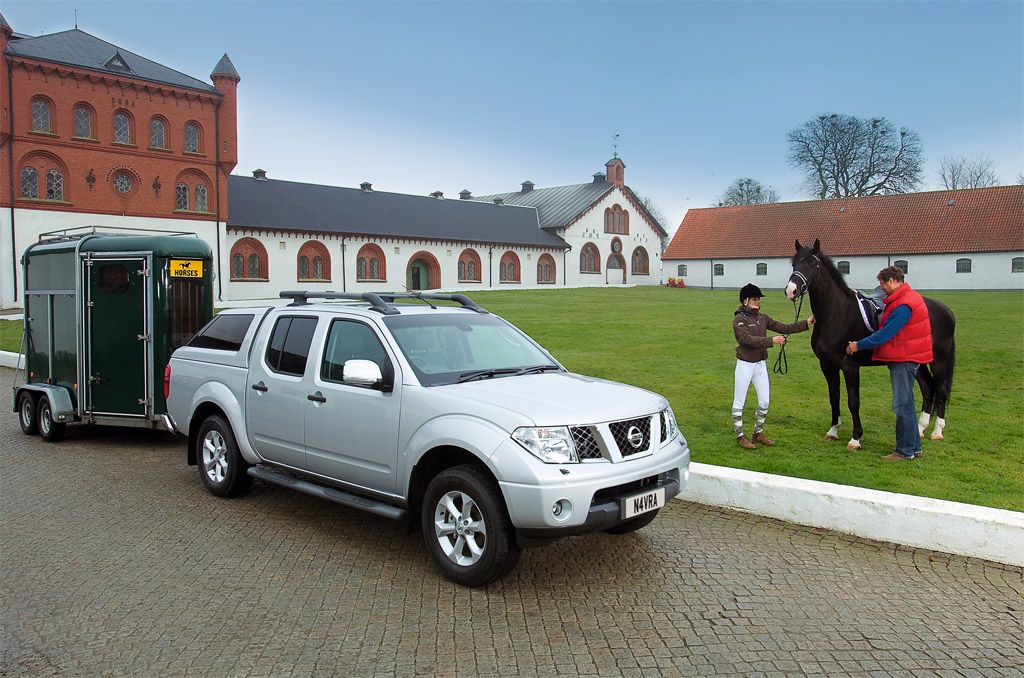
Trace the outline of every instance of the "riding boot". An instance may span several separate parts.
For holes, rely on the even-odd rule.
[[[753,443],[761,444],[767,447],[775,446],[775,441],[770,439],[765,436],[763,432],[756,432],[753,437]]]
[[[755,449],[756,447],[754,443],[744,435],[742,435],[737,438],[737,444],[742,448],[750,450],[751,449]]]

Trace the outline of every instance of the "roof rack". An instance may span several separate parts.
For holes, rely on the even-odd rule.
[[[56,230],[39,234],[39,241],[46,239],[67,240],[80,238],[90,235],[170,235],[174,236],[187,235],[198,237],[197,233],[186,231],[177,231],[158,229],[138,228],[118,226],[90,225]]]
[[[413,299],[423,301],[433,308],[437,308],[430,300],[458,302],[463,308],[487,315],[488,311],[479,306],[468,297],[461,294],[432,294],[408,292],[384,293],[373,293],[369,292],[359,293],[320,292],[304,291],[281,291],[279,297],[292,300],[291,306],[305,305],[312,299],[334,299],[364,301],[370,303],[370,308],[386,315],[393,315],[401,313],[392,303],[397,299]]]

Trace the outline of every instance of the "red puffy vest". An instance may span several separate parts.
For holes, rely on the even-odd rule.
[[[911,318],[892,340],[874,349],[873,360],[885,362],[910,362],[925,364],[933,363],[933,351],[930,321],[927,307],[921,295],[912,289],[909,284],[904,283],[885,299],[886,308],[880,321],[883,327],[891,312],[899,305],[908,305],[911,310]]]

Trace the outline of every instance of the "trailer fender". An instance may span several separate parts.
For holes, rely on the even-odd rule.
[[[49,398],[50,402],[53,421],[59,423],[66,423],[76,421],[77,417],[69,389],[63,386],[50,384],[24,384],[15,388],[14,399],[14,410],[17,411],[17,404],[22,392],[30,391],[45,395]]]

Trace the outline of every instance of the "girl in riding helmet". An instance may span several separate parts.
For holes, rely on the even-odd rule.
[[[813,314],[808,319],[789,324],[781,323],[760,312],[760,300],[764,296],[760,288],[748,282],[740,291],[739,296],[741,307],[734,313],[733,328],[737,342],[734,395],[732,410],[734,430],[738,445],[745,449],[755,449],[755,443],[770,447],[776,442],[766,437],[763,431],[769,407],[769,379],[766,365],[767,349],[776,344],[781,345],[786,344],[786,335],[806,331],[815,321]],[[753,439],[745,437],[742,418],[745,400],[752,381],[758,398]],[[771,330],[780,334],[769,338],[766,330]]]

